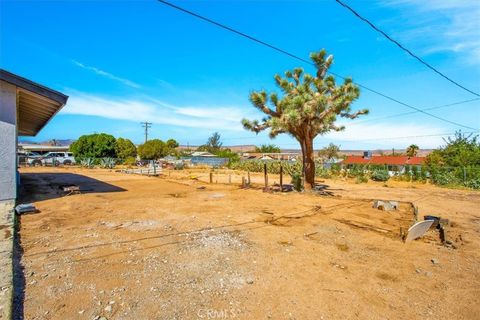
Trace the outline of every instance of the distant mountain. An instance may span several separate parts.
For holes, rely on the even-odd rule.
[[[397,154],[404,154],[406,151],[406,149],[375,149],[377,150],[372,149],[368,150],[367,149],[363,150],[340,150],[340,156],[351,155],[363,155],[365,151],[371,151],[373,155],[391,155],[393,150]],[[256,147],[255,145],[237,145],[233,146],[223,146],[224,148],[228,148],[235,152],[239,153],[248,152],[254,152]],[[418,156],[426,156],[431,153],[435,149],[419,149],[417,155]],[[281,148],[281,153],[300,153],[301,151],[299,148],[295,149],[292,148],[286,149]],[[195,150],[200,146],[189,146],[181,145],[176,149],[181,150],[189,149],[191,150]],[[314,153],[317,154],[319,150],[314,150]]]
[[[40,142],[35,142],[27,140],[22,140],[24,139],[18,141],[20,142],[18,143],[23,144],[42,145],[46,145],[51,146],[55,145],[56,146],[68,146],[72,144],[75,140],[71,139],[57,139]]]

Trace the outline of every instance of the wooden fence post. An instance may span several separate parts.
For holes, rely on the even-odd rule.
[[[229,174],[229,182],[227,183],[231,184],[231,174]]]
[[[209,175],[209,182],[210,184],[213,183],[213,172],[210,172]]]
[[[251,183],[250,176],[250,172],[249,171],[247,172],[248,178],[247,183],[249,187]]]
[[[284,166],[280,165],[280,192],[283,192],[283,167]]]
[[[265,185],[265,189],[268,188],[268,178],[267,169],[267,165],[268,164],[264,163],[264,177]]]

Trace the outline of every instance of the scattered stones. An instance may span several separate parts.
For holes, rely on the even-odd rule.
[[[432,264],[436,265],[440,263],[438,259],[434,258],[431,259]]]
[[[110,312],[112,311],[112,306],[111,305],[107,305],[104,309],[105,311]]]

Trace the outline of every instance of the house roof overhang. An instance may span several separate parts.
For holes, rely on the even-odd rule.
[[[27,136],[35,136],[53,117],[67,103],[68,96],[27,79],[14,74],[0,68],[0,80],[1,80],[16,86],[17,90],[17,107],[18,117],[17,121],[18,135]]]

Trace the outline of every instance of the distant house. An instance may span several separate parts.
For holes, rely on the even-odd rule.
[[[397,173],[403,173],[406,166],[416,166],[420,168],[425,162],[426,157],[420,157],[398,156],[372,156],[370,152],[365,152],[363,156],[353,155],[347,156],[344,161],[341,162],[342,166],[348,169],[354,165],[371,165],[386,166],[391,176]]]
[[[292,161],[296,161],[297,156],[299,156],[299,153],[266,153],[246,152],[248,153],[243,153],[241,157],[242,160],[275,160]]]
[[[4,70],[0,69],[0,203],[4,200],[8,201],[13,200],[17,197],[17,187],[19,180],[19,175],[17,171],[18,161],[17,157],[18,141],[18,136],[35,136],[59,111],[67,102],[68,96],[30,80]]]

